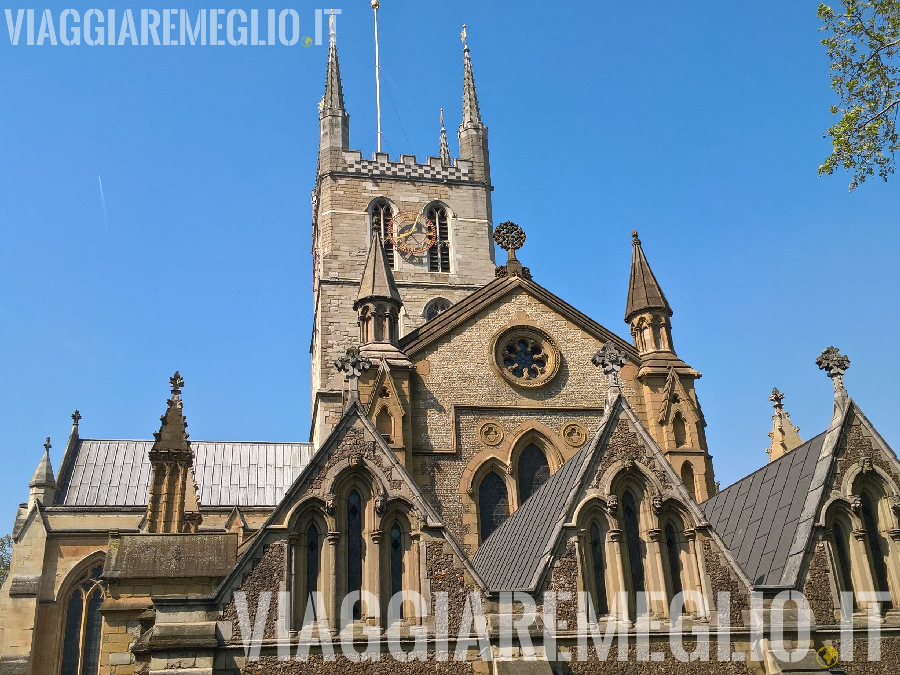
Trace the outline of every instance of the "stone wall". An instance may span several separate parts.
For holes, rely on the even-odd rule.
[[[816,544],[814,553],[810,562],[803,590],[804,595],[810,606],[814,623],[821,625],[831,625],[836,623],[834,612],[834,599],[832,595],[831,573],[825,543],[820,541]]]
[[[277,593],[283,589],[287,543],[283,541],[276,541],[267,545],[261,559],[254,564],[251,572],[242,582],[239,590],[246,593],[248,611],[252,623],[256,622],[255,615],[260,593],[269,591],[272,595],[266,622],[265,638],[276,638],[277,606]],[[225,608],[222,618],[225,621],[231,621],[233,626],[232,641],[238,641],[242,638],[234,597]]]

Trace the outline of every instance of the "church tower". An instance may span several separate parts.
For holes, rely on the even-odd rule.
[[[400,338],[494,278],[495,273],[487,128],[482,120],[476,91],[470,53],[463,31],[463,118],[459,130],[460,158],[451,159],[442,118],[438,155],[420,163],[413,154],[393,159],[385,152],[364,159],[360,151],[349,149],[349,121],[340,74],[334,20],[332,16],[324,98],[320,104],[320,137],[316,183],[312,195],[313,234],[314,318],[311,345],[312,375],[311,441],[318,447],[340,417],[342,408],[342,378],[332,364],[359,339],[358,313],[354,308],[369,250],[381,236],[384,260],[393,275],[400,298],[396,329]]]
[[[705,435],[705,422],[693,384],[701,375],[678,357],[674,349],[670,319],[673,312],[645,256],[637,231],[633,231],[631,268],[625,318],[641,358],[641,366],[637,377],[643,388],[643,397],[646,403],[647,426],[668,460],[679,474],[688,489],[699,503],[715,493],[714,475]]]

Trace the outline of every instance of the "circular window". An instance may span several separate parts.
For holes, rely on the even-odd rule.
[[[550,381],[557,373],[560,362],[560,353],[548,334],[537,328],[525,326],[516,326],[503,331],[494,338],[493,351],[494,365],[505,380],[519,387],[540,387]]]

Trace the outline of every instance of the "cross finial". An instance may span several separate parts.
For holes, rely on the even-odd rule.
[[[73,425],[76,429],[78,427],[80,419],[82,419],[82,416],[77,408],[75,410],[71,416],[71,417],[73,421]]]
[[[596,366],[602,368],[604,373],[608,379],[610,389],[617,391],[620,383],[618,374],[621,369],[627,362],[624,353],[617,348],[613,343],[607,342],[596,352],[592,358],[592,363]]]
[[[843,381],[843,376],[850,365],[850,359],[845,355],[841,354],[837,348],[829,345],[815,361],[820,370],[825,370],[828,376],[832,381],[836,397],[839,398],[846,396],[846,391]]]
[[[361,376],[363,372],[371,367],[371,362],[368,357],[361,355],[358,347],[351,347],[346,350],[345,355],[335,360],[334,365],[338,371],[346,373],[346,378],[349,384],[349,391],[348,404],[359,400],[358,380]]]
[[[50,438],[51,437],[47,436],[45,442],[43,446],[45,450],[48,454],[51,448]]]
[[[180,394],[182,389],[184,385],[184,381],[182,377],[177,370],[174,375],[170,379],[170,384],[173,400],[179,400]]]
[[[507,220],[496,227],[493,236],[495,242],[503,249],[507,251],[508,255],[505,275],[512,276],[523,276],[523,268],[521,264],[517,259],[515,251],[522,247],[526,239],[526,235],[520,226],[515,223]],[[525,278],[530,278],[527,274]]]
[[[769,398],[769,400],[773,402],[776,409],[783,407],[784,394],[777,389],[778,388],[773,388],[772,392]]]

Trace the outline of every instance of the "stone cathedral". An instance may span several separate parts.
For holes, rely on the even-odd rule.
[[[716,481],[696,384],[701,374],[676,354],[671,308],[636,232],[622,234],[622,255],[631,255],[630,279],[621,281],[627,339],[587,316],[531,277],[523,228],[493,216],[488,132],[479,105],[468,43],[463,48],[463,112],[454,159],[442,121],[438,156],[364,157],[352,148],[333,27],[323,96],[319,108],[319,152],[311,204],[314,269],[310,443],[206,442],[188,436],[189,385],[175,372],[158,430],[150,441],[95,438],[104,422],[72,414],[72,430],[58,472],[50,464],[49,441],[15,519],[11,571],[0,592],[0,675],[185,675],[299,673],[824,673],[820,654],[841,651],[837,673],[896,673],[900,643],[900,461],[846,391],[847,357],[831,346],[815,361],[835,390],[830,426],[804,442],[775,389],[771,442],[758,470],[723,490]],[[776,624],[792,636],[791,649],[810,646],[808,655],[795,659],[772,645]],[[503,651],[503,622],[523,620],[530,610],[537,615]],[[578,651],[583,639],[611,634],[611,652]],[[699,633],[727,636],[712,647],[713,657],[702,659]],[[867,660],[872,623],[880,626],[880,660]],[[539,659],[526,661],[524,639],[534,640]],[[782,592],[794,590],[806,599],[781,601]],[[373,649],[376,660],[360,660],[363,644]],[[642,658],[641,627],[652,656]]]

